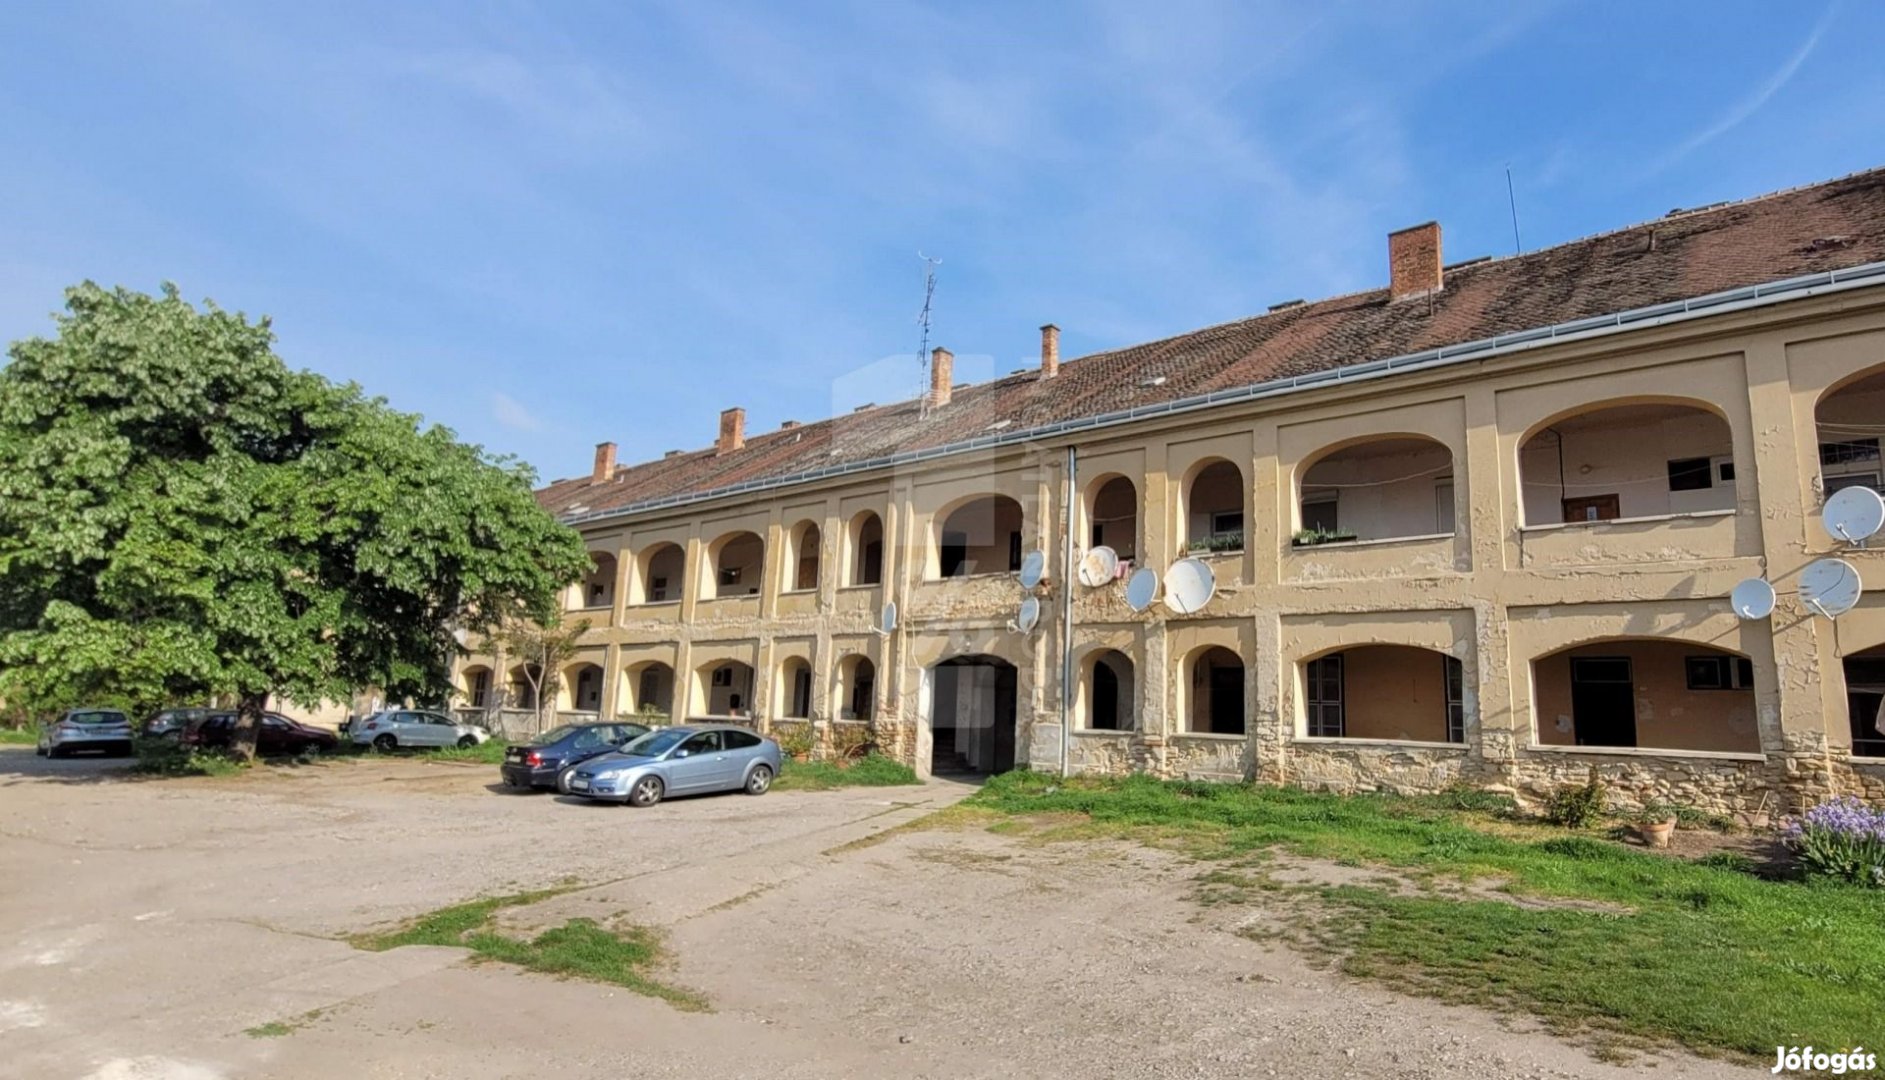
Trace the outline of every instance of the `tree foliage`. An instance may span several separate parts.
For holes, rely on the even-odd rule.
[[[557,610],[559,590],[589,566],[582,542],[535,504],[532,473],[348,386],[290,368],[275,354],[269,322],[182,301],[173,285],[156,297],[87,283],[69,290],[56,337],[15,342],[0,376],[0,699],[46,708],[100,700],[141,708],[214,695],[235,695],[247,719],[271,693],[306,702],[341,697],[362,686],[380,687],[389,698],[442,699],[460,632],[480,633],[517,618],[549,619]]]
[[[587,619],[565,624],[557,616],[542,621],[525,618],[511,619],[495,632],[495,641],[506,658],[523,664],[522,675],[531,692],[538,730],[542,730],[546,711],[553,711],[552,700],[561,688],[561,671],[565,663],[576,655],[580,640],[591,626]]]

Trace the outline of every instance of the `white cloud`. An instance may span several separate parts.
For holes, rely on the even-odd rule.
[[[520,402],[501,392],[493,392],[491,397],[492,415],[496,422],[509,429],[520,431],[537,431],[543,427],[539,418]]]
[[[1839,8],[1836,3],[1830,5],[1802,43],[1783,64],[1749,94],[1736,103],[1712,123],[1692,134],[1651,165],[1649,175],[1660,172],[1707,143],[1735,128],[1751,117],[1792,80],[1817,46]]]

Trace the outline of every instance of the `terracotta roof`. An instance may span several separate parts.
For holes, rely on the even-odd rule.
[[[1033,371],[954,390],[952,403],[923,417],[918,401],[881,406],[750,437],[742,450],[719,456],[710,448],[616,469],[612,481],[594,485],[588,476],[556,481],[537,492],[541,505],[562,515],[588,514],[957,443],[991,433],[991,424],[1017,431],[1229,389],[1817,273],[1885,260],[1885,172],[1884,168],[1806,187],[1687,212],[1525,254],[1470,263],[1446,271],[1444,288],[1430,298],[1390,302],[1385,288],[1311,302],[1161,340],[1062,362],[1058,377],[1043,380]]]

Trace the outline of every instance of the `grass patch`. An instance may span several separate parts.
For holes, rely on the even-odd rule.
[[[318,1008],[284,1020],[271,1021],[246,1029],[243,1033],[253,1038],[277,1038],[287,1036],[317,1020],[325,1014],[326,1009]]]
[[[134,744],[135,760],[130,768],[131,772],[143,775],[170,777],[208,777],[233,775],[243,771],[248,765],[239,759],[217,750],[202,750],[181,746],[169,739],[139,739]]]
[[[30,728],[0,728],[0,745],[37,745],[38,732]]]
[[[889,786],[912,785],[921,783],[913,769],[889,757],[872,754],[859,759],[841,762],[825,761],[804,762],[787,760],[774,782],[774,790],[820,791],[853,786]]]
[[[1085,833],[1131,838],[1189,836],[1183,849],[1236,868],[1207,882],[1213,902],[1275,895],[1277,884],[1262,868],[1262,855],[1273,850],[1344,865],[1394,868],[1406,884],[1290,885],[1285,888],[1318,901],[1296,939],[1334,958],[1350,974],[1448,1000],[1530,1011],[1559,1029],[1678,1042],[1696,1049],[1771,1057],[1774,1045],[1870,1046],[1885,1038],[1885,895],[1856,888],[1757,878],[1735,860],[1683,861],[1544,826],[1492,825],[1479,809],[1460,809],[1454,797],[1331,796],[1280,788],[1150,780],[1065,780],[1016,772],[993,779],[967,803],[1011,816],[1073,813],[1086,817]],[[1497,898],[1500,893],[1563,902],[1520,905]],[[1447,884],[1479,881],[1475,892],[1447,891]]]
[[[509,743],[495,738],[471,747],[462,748],[455,747],[413,751],[414,755],[425,760],[495,765],[502,765]]]
[[[665,957],[655,931],[635,925],[609,929],[591,919],[576,918],[527,940],[502,934],[490,925],[495,914],[503,908],[525,905],[567,892],[579,886],[567,885],[548,889],[468,901],[431,912],[395,930],[355,936],[349,940],[357,948],[375,952],[408,945],[438,945],[468,948],[481,960],[506,963],[531,971],[616,985],[690,1011],[707,1011],[707,1002],[697,994],[659,982],[649,974]]]

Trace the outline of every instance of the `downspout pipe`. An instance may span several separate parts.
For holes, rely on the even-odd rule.
[[[1073,630],[1074,534],[1074,509],[1076,486],[1077,448],[1070,444],[1067,449],[1063,486],[1063,569],[1061,586],[1062,596],[1062,665],[1060,695],[1061,716],[1060,733],[1060,773],[1063,778],[1070,776],[1070,726],[1073,718],[1072,693],[1075,677],[1072,643]]]

